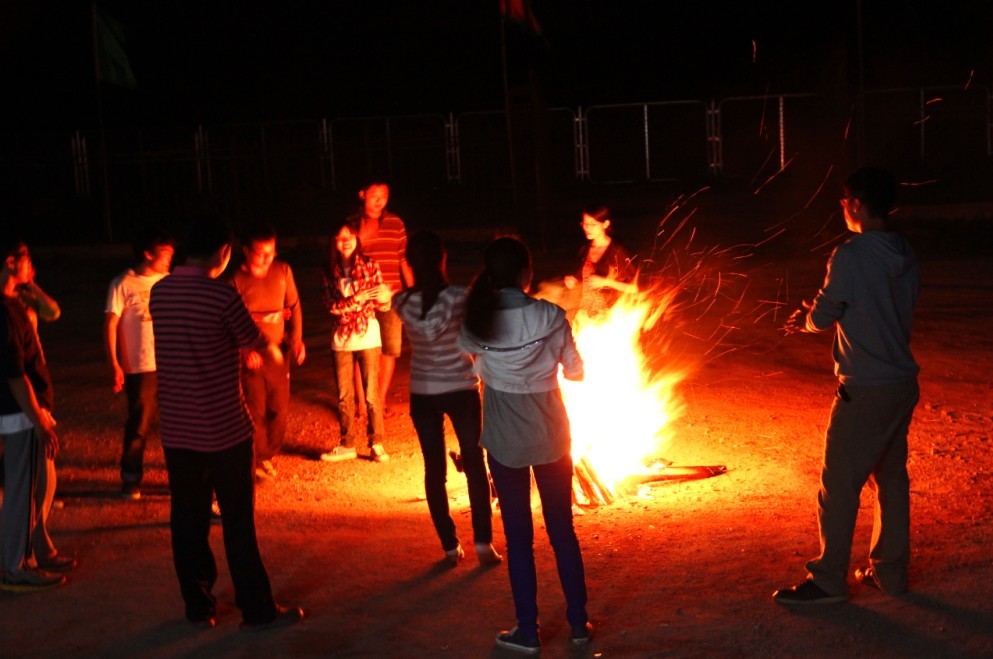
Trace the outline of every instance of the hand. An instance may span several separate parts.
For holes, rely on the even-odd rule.
[[[393,293],[389,286],[385,284],[381,284],[375,288],[375,300],[381,304],[389,304],[392,300]]]
[[[261,355],[256,350],[252,350],[245,353],[245,361],[246,367],[250,370],[257,370],[262,366],[263,360]]]
[[[46,458],[54,460],[58,452],[59,448],[58,438],[54,430],[56,424],[49,411],[43,409],[42,412],[43,417],[39,426],[35,428],[35,435],[40,445],[45,451]]]
[[[566,288],[571,290],[577,285],[578,281],[576,277],[568,275],[563,278],[563,282]]]
[[[295,364],[299,366],[303,364],[306,358],[306,352],[304,343],[302,341],[290,347],[292,351],[294,358]]]
[[[122,369],[119,365],[114,365],[113,370],[113,389],[114,393],[120,393],[123,389],[125,379],[125,375]]]
[[[794,310],[781,329],[786,336],[796,332],[807,332],[806,323],[807,315],[812,308],[813,304],[804,300],[801,304],[801,308]]]
[[[593,288],[602,288],[607,287],[609,280],[608,278],[597,275],[591,275],[589,279],[591,284]]]

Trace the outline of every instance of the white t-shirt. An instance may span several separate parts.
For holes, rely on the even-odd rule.
[[[167,275],[159,273],[138,276],[133,269],[128,269],[110,283],[105,311],[117,315],[120,319],[118,327],[118,345],[122,368],[126,374],[154,372],[156,368],[154,352],[154,337],[149,306],[150,291],[152,286]]]

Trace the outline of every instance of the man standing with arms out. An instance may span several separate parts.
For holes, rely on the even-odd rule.
[[[274,229],[267,225],[259,225],[252,228],[245,237],[243,248],[245,263],[231,276],[231,282],[239,293],[257,326],[268,339],[284,351],[284,359],[280,362],[264,358],[262,366],[256,370],[243,369],[241,374],[243,392],[254,423],[255,474],[258,479],[273,479],[278,474],[272,461],[280,449],[285,436],[290,393],[290,371],[286,351],[298,366],[305,361],[305,349],[302,337],[302,310],[292,271],[288,264],[275,258],[277,237]],[[290,322],[289,331],[284,331],[287,318]]]
[[[109,287],[105,309],[104,338],[108,362],[112,373],[114,394],[124,390],[127,398],[127,410],[120,467],[122,498],[136,500],[140,498],[145,446],[157,411],[157,384],[152,319],[148,309],[151,287],[169,273],[175,249],[173,238],[158,230],[148,230],[135,244],[135,255],[138,265],[127,270],[112,281]]]
[[[233,240],[230,229],[220,218],[209,217],[193,223],[187,243],[188,261],[152,287],[150,308],[155,325],[155,349],[158,372],[161,433],[171,492],[170,524],[174,561],[188,619],[197,626],[212,627],[216,624],[216,599],[211,592],[218,575],[209,540],[212,495],[215,491],[222,516],[225,551],[235,591],[235,601],[243,615],[243,628],[264,628],[296,622],[304,617],[303,609],[276,605],[258,547],[254,515],[252,422],[242,397],[240,384],[241,350],[248,350],[248,367],[259,368],[262,358],[256,351],[268,352],[268,357],[279,362],[282,353],[257,329],[236,290],[217,279],[229,264]]]
[[[54,459],[59,446],[52,415],[53,397],[52,383],[37,334],[23,306],[18,299],[17,287],[31,279],[33,271],[29,250],[21,239],[5,237],[2,247],[3,262],[0,279],[3,296],[0,314],[0,437],[5,447],[5,482],[2,515],[2,590],[20,592],[43,590],[65,584],[65,576],[61,574],[76,566],[75,558],[58,554],[45,527],[56,488]]]
[[[910,554],[909,481],[907,470],[907,432],[919,395],[917,376],[919,369],[910,350],[912,315],[919,289],[919,265],[911,247],[903,237],[887,230],[886,223],[895,201],[896,185],[891,173],[867,166],[854,172],[846,182],[841,202],[847,227],[855,234],[835,250],[830,259],[825,283],[812,303],[792,314],[785,331],[818,332],[835,326],[834,356],[839,383],[826,435],[818,508],[821,555],[807,563],[808,578],[796,586],[774,592],[774,601],[786,605],[806,605],[842,602],[848,599],[847,575],[861,491],[867,481],[875,496],[875,514],[868,566],[856,570],[855,577],[861,583],[894,595],[905,592]]]
[[[359,230],[359,240],[363,253],[373,259],[379,264],[384,284],[395,294],[412,284],[412,275],[405,256],[407,238],[404,222],[386,209],[390,193],[388,184],[381,179],[373,178],[358,192],[363,204],[362,212],[348,219]],[[400,356],[402,347],[402,322],[393,308],[384,312],[376,312],[382,339],[382,351],[380,359],[379,384],[380,401],[385,415],[389,416],[387,396],[395,367],[396,359]],[[357,368],[355,392],[362,392]],[[357,402],[357,410],[365,409],[364,399]]]

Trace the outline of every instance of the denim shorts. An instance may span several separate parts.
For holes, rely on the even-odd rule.
[[[388,311],[375,313],[380,326],[382,346],[382,355],[395,358],[401,356],[402,342],[402,321],[395,310],[391,309]]]

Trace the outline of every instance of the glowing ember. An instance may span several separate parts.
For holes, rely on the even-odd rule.
[[[683,405],[675,389],[687,373],[673,369],[651,370],[644,349],[644,337],[665,315],[674,295],[648,292],[624,295],[610,310],[592,318],[580,313],[573,322],[577,345],[585,363],[585,378],[583,382],[560,381],[571,425],[574,461],[578,463],[584,458],[611,493],[617,494],[618,485],[627,477],[658,472],[649,466],[660,458],[660,453],[671,437],[669,423],[683,412]],[[652,350],[665,350],[666,342],[656,337],[654,332]]]

